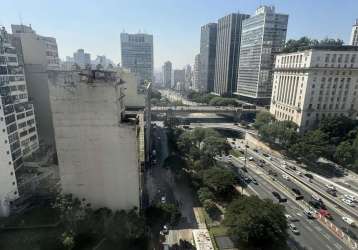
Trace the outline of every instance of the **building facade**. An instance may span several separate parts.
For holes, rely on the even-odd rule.
[[[39,145],[33,104],[29,102],[26,83],[23,66],[19,65],[19,61],[16,48],[12,44],[12,39],[3,27],[0,31],[0,96],[1,100],[0,109],[0,124],[1,128],[0,151],[0,164],[1,168],[0,181],[0,216],[6,216],[10,214],[11,203],[22,195],[21,187],[23,183],[19,176],[19,172],[23,166],[23,160],[39,149]]]
[[[185,90],[188,90],[192,88],[192,68],[190,64],[189,64],[185,66]]]
[[[185,69],[177,69],[173,71],[173,76],[174,86],[175,86],[179,83],[185,84]]]
[[[357,115],[358,107],[358,47],[345,46],[337,47],[323,47],[321,46],[298,52],[277,55],[275,65],[275,70],[273,78],[273,88],[270,111],[275,116],[277,120],[289,120],[297,124],[302,133],[317,126],[319,121],[323,118],[343,115],[355,119]]]
[[[167,89],[169,89],[173,86],[172,81],[172,63],[170,61],[166,61],[162,67],[163,83],[163,87]]]
[[[130,70],[138,75],[141,82],[142,83],[147,80],[152,82],[153,78],[153,66],[154,62],[153,55],[153,35],[147,34],[135,34],[121,33],[121,66]]]
[[[50,146],[55,146],[52,119],[52,115],[50,107],[48,88],[48,70],[59,70],[61,66],[54,63],[59,61],[58,57],[56,40],[53,38],[37,35],[35,31],[31,27],[23,25],[11,25],[12,29],[12,39],[18,53],[19,60],[24,66],[27,86],[29,97],[31,98],[36,114],[36,121],[40,142]]]
[[[358,18],[352,28],[351,38],[350,43],[350,45],[357,46],[358,46]]]
[[[200,68],[201,70],[200,62],[201,64],[200,54],[197,54],[195,57],[194,64],[193,81],[193,89],[199,91],[200,89],[201,82],[200,79]]]
[[[78,65],[81,69],[85,69],[86,67],[90,67],[91,65],[91,55],[89,53],[85,53],[84,49],[78,49],[73,55],[74,63]]]
[[[280,52],[285,44],[288,20],[288,15],[275,13],[274,7],[262,6],[256,10],[255,15],[250,18],[243,21],[239,68],[238,75],[237,94],[245,101],[251,102],[260,105],[267,105],[270,103],[272,88],[272,72],[275,53]]]
[[[52,72],[49,76],[49,84],[51,104],[56,138],[56,142],[62,191],[66,193],[71,193],[80,199],[85,198],[94,208],[107,207],[113,210],[128,209],[135,207],[141,207],[141,202],[143,182],[144,160],[144,129],[142,112],[132,118],[125,115],[125,92],[124,81],[119,77],[118,72],[92,70],[87,76],[84,70],[80,75],[78,71],[62,72]]]
[[[217,23],[210,23],[201,27],[200,48],[200,68],[201,66],[200,73],[200,84],[198,88],[200,92],[211,92],[214,90],[215,68],[216,49],[217,33]]]
[[[239,62],[240,48],[242,28],[242,24],[243,20],[249,18],[249,15],[236,13],[234,13],[221,18],[218,20],[217,31],[216,56],[215,61],[215,69],[214,92],[220,95],[232,95],[236,91],[237,85],[237,73]]]

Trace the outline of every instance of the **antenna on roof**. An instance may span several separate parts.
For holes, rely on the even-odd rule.
[[[19,12],[19,20],[22,27],[23,23],[21,12]]]

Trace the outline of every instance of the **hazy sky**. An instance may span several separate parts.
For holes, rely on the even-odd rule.
[[[116,62],[120,62],[120,34],[123,30],[129,33],[145,32],[154,34],[154,54],[155,68],[160,68],[164,61],[169,60],[173,62],[175,68],[179,68],[187,64],[193,64],[195,54],[199,53],[200,26],[210,22],[214,22],[219,18],[227,14],[238,11],[252,15],[259,4],[275,5],[277,12],[289,14],[288,38],[297,38],[304,35],[320,39],[326,37],[340,38],[348,43],[353,22],[358,16],[358,0],[100,0],[50,0],[2,0],[1,5],[0,24],[10,30],[10,24],[16,23],[31,24],[38,34],[52,36],[57,39],[60,57],[65,58],[79,48],[83,48],[92,55],[92,60],[97,55],[105,55]]]

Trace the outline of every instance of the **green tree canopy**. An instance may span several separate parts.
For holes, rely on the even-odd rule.
[[[224,224],[229,227],[228,233],[238,244],[246,249],[263,249],[268,250],[285,249],[288,236],[287,231],[287,222],[284,213],[284,207],[274,203],[270,200],[261,200],[256,196],[246,197],[248,196],[243,196],[230,203],[226,210],[225,215]]]
[[[266,111],[260,111],[256,116],[256,117],[255,121],[254,126],[256,129],[260,129],[261,127],[265,125],[270,124],[274,121],[274,116],[270,113]]]
[[[202,175],[203,177],[202,179],[204,184],[216,193],[221,194],[227,191],[232,189],[232,186],[236,183],[235,178],[235,176],[230,170],[214,167],[203,171]]]

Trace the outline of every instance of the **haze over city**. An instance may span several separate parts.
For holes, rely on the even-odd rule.
[[[64,59],[79,48],[83,48],[93,55],[105,55],[116,63],[120,62],[120,33],[124,31],[130,33],[143,32],[153,34],[154,38],[154,69],[159,69],[165,60],[171,60],[176,68],[181,68],[185,65],[194,63],[193,55],[199,52],[200,26],[210,22],[216,22],[218,18],[236,11],[243,13],[253,13],[259,4],[275,5],[277,12],[290,14],[287,38],[297,38],[304,36],[320,39],[327,37],[340,38],[348,43],[350,34],[349,28],[356,15],[358,4],[356,0],[333,1],[321,0],[302,0],[298,1],[280,0],[200,0],[196,1],[188,0],[175,1],[157,0],[152,1],[134,0],[111,0],[101,1],[99,5],[98,1],[72,1],[68,0],[60,1],[36,1],[16,0],[12,1],[4,1],[1,8],[11,10],[1,14],[0,23],[9,28],[9,23],[17,23],[30,24],[39,34],[47,34],[57,38],[60,58]],[[343,3],[348,8],[340,8]]]

